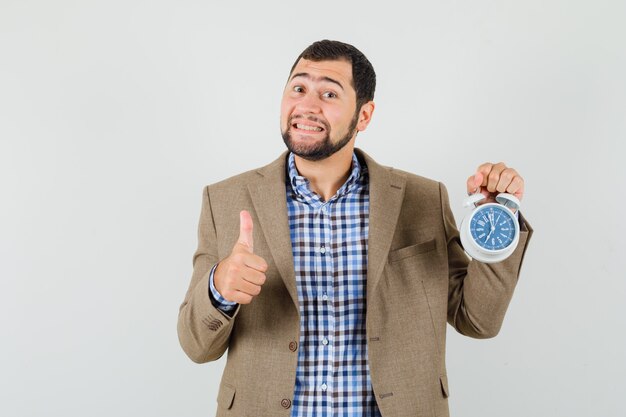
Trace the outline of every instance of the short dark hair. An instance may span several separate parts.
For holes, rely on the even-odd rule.
[[[295,61],[291,69],[289,76],[292,74],[294,69],[301,58],[304,59],[318,62],[328,60],[345,60],[351,63],[352,67],[352,86],[356,93],[357,113],[363,104],[373,99],[376,85],[376,75],[372,65],[365,55],[352,45],[337,41],[327,39],[315,42],[306,48],[298,57]]]

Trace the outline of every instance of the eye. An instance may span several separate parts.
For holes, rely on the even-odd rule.
[[[296,92],[303,92],[303,88],[301,86],[297,85],[293,87],[293,91]]]
[[[335,98],[338,96],[333,92],[329,91],[325,93],[324,92],[324,96],[330,98]]]

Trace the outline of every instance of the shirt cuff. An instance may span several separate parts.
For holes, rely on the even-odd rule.
[[[211,299],[212,304],[217,308],[223,311],[233,311],[239,303],[229,301],[222,297],[222,296],[214,286],[214,272],[218,264],[215,264],[212,268],[210,272],[209,283],[209,295]]]

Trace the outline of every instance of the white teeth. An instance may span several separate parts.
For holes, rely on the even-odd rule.
[[[316,127],[300,124],[296,124],[296,127],[299,129],[315,131],[322,131],[322,128]]]

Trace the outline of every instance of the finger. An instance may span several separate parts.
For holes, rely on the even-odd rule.
[[[524,182],[523,178],[518,175],[512,181],[506,192],[513,194],[516,197],[521,201],[524,193]]]
[[[501,193],[506,192],[508,188],[511,184],[512,180],[516,177],[517,173],[513,168],[505,168],[500,174],[498,182],[496,186],[496,190]]]
[[[479,191],[480,184],[482,183],[483,174],[479,172],[476,173],[468,178],[466,184],[468,196],[469,195],[473,194]]]
[[[241,252],[236,254],[234,259],[241,265],[242,264],[249,268],[262,272],[266,272],[268,268],[267,262],[261,257],[257,255],[250,253],[245,252]]]
[[[494,165],[493,165],[487,177],[486,182],[487,182],[486,187],[489,192],[494,193],[498,184],[500,177],[501,172],[507,168],[504,163],[499,163]]]
[[[261,286],[252,283],[244,279],[239,279],[236,283],[234,289],[248,295],[254,296],[258,295],[261,291]]]
[[[481,179],[480,186],[485,187],[487,186],[488,176],[494,164],[490,163],[491,162],[487,162],[482,164],[478,167],[475,175],[480,174],[482,175]]]
[[[253,296],[250,295],[240,291],[234,290],[228,292],[228,298],[226,294],[223,294],[224,298],[228,300],[228,301],[235,302],[239,304],[248,304],[252,301]]]
[[[250,268],[244,268],[241,273],[241,277],[245,280],[253,284],[258,285],[263,285],[266,280],[266,276],[263,272]]]
[[[246,210],[242,210],[240,213],[240,232],[239,237],[237,243],[244,245],[250,253],[253,253],[253,222],[250,213]]]

